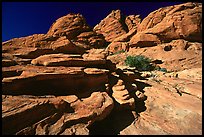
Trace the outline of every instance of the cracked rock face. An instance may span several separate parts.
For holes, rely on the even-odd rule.
[[[2,43],[2,134],[7,135],[108,135],[116,134],[125,135],[147,135],[151,134],[160,135],[202,135],[202,49],[201,36],[202,16],[202,3],[195,3],[189,2],[183,4],[166,7],[163,7],[150,13],[147,17],[141,20],[139,15],[130,15],[125,17],[120,10],[114,10],[94,28],[90,28],[81,14],[75,14],[71,13],[56,20],[52,25],[46,34],[35,34],[30,36],[19,38],[15,38]],[[156,70],[152,71],[139,71],[134,67],[130,67],[124,64],[126,57],[132,55],[143,55],[151,59],[153,64],[169,71],[165,72]]]

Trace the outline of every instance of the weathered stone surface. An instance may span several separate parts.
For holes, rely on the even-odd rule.
[[[9,77],[3,78],[2,82],[2,86],[3,94],[19,95],[28,94],[40,95],[49,94],[64,94],[63,92],[54,92],[53,89],[57,89],[60,91],[63,89],[66,89],[65,85],[69,86],[71,90],[76,88],[73,84],[74,82],[78,81],[78,85],[81,81],[82,84],[84,80],[80,79],[77,80],[77,78],[83,78],[84,74],[83,70],[79,67],[75,68],[73,67],[69,68],[61,67],[53,67],[35,66],[25,66],[27,67],[23,68],[23,72],[18,76]]]
[[[47,35],[52,36],[65,36],[69,39],[72,39],[78,35],[82,32],[85,31],[89,31],[90,29],[90,28],[87,24],[84,17],[80,14],[77,14],[71,13],[56,20],[52,25],[47,33]]]
[[[186,69],[194,68],[198,68],[202,67],[202,44],[197,42],[191,42],[181,39],[177,39],[179,40],[172,40],[171,42],[167,43],[158,44],[157,46],[140,48],[130,47],[128,52],[109,56],[106,58],[119,65],[125,65],[124,61],[128,55],[129,56],[143,55],[153,60],[160,60],[161,64],[156,64],[162,68],[166,68],[169,71],[178,71]]]
[[[106,51],[108,51],[112,53],[114,53],[122,51],[128,51],[129,49],[129,42],[131,37],[135,35],[137,31],[135,30],[137,29],[132,28],[134,29],[132,29],[127,33],[120,36],[114,39],[113,42],[110,43],[106,49]]]
[[[16,76],[22,75],[21,74],[23,71],[24,66],[22,65],[16,65],[14,66],[6,67],[2,67],[2,78]]]
[[[121,52],[122,53],[128,50],[129,46],[129,43],[125,42],[114,42],[110,43],[106,49],[108,51],[111,53],[115,53],[119,52],[120,53]]]
[[[113,93],[112,94],[113,97],[119,105],[118,109],[120,110],[125,109],[135,110],[135,99],[131,96],[129,92],[130,92],[127,87],[127,82],[125,86],[125,83],[123,82],[124,81],[119,79],[117,82],[112,88]]]
[[[202,68],[201,67],[199,68],[194,68],[188,69],[181,71],[180,71],[175,74],[179,74],[178,75],[177,77],[181,79],[187,79],[198,82],[202,80]]]
[[[84,72],[87,74],[107,74],[109,71],[105,69],[89,68],[85,68],[87,69],[84,69]]]
[[[2,65],[3,67],[7,67],[17,65],[17,62],[15,60],[3,59],[2,61]]]
[[[130,15],[125,18],[125,22],[127,26],[129,31],[133,29],[137,29],[139,25],[141,22],[141,20],[140,15]]]
[[[58,95],[70,94],[80,89],[81,90],[89,89],[94,88],[99,88],[104,85],[108,82],[108,76],[107,74],[108,70],[102,70],[93,68],[85,69],[84,71],[82,67],[55,67],[33,66],[27,66],[19,76],[16,76],[3,78],[2,83],[3,94],[20,95],[24,94],[39,95],[51,94]],[[66,94],[66,89],[68,89],[73,92],[68,93],[68,91]]]
[[[86,49],[95,48],[100,48],[106,46],[106,42],[104,36],[101,34],[97,34],[97,33],[93,31],[88,31],[90,32],[83,32],[77,36],[77,37],[72,40],[74,44],[75,43],[77,45],[82,47]]]
[[[108,54],[108,52],[104,49],[91,49],[86,51],[88,52],[84,54],[83,53],[83,58],[86,60],[105,60],[107,58]]]
[[[153,134],[190,134],[202,134],[202,66],[202,36],[201,32],[202,20],[202,3],[195,3],[189,2],[183,4],[161,8],[151,13],[141,22],[139,15],[132,15],[126,16],[122,15],[120,10],[113,11],[92,30],[87,24],[83,16],[79,14],[69,14],[55,21],[50,28],[47,34],[36,34],[25,37],[12,39],[2,43],[2,128],[3,134],[10,135],[66,135],[121,134],[129,135],[138,134],[144,135]],[[167,69],[168,73],[156,70],[148,72],[140,72],[134,67],[130,67],[126,66],[124,61],[128,55],[143,55],[151,59],[153,64],[164,70]],[[108,44],[107,49],[101,49]]]
[[[127,33],[120,36],[114,39],[113,42],[129,42],[132,36],[134,36],[137,32],[138,31],[134,28],[132,29]]]
[[[142,33],[144,32],[139,33],[139,31],[137,34],[132,37],[129,43],[131,47],[148,47],[155,46],[160,43],[161,43],[160,38],[159,40],[158,36],[152,34]]]
[[[192,79],[188,79],[188,77],[182,78],[174,78],[163,75],[159,75],[154,78],[150,78],[146,82],[152,86],[144,88],[145,94],[147,96],[147,100],[145,102],[146,110],[140,113],[140,117],[136,120],[129,126],[119,133],[123,135],[125,134],[131,135],[135,134],[140,135],[148,135],[153,134],[158,135],[162,134],[169,135],[201,135],[202,133],[202,80],[195,79],[200,73],[202,69],[193,69],[189,70],[184,70],[189,73],[195,71],[195,72],[191,74]],[[181,74],[185,72],[177,72]]]
[[[64,37],[61,37],[55,41],[50,45],[52,50],[53,50],[53,53],[70,53],[75,54],[73,53],[77,54],[75,53],[81,54],[85,52],[85,49],[77,46],[70,41],[70,40],[65,37],[67,36],[62,36]]]
[[[128,29],[124,21],[125,21],[125,17],[122,15],[120,10],[113,10],[107,17],[102,20],[101,21],[100,23],[95,26],[93,30],[97,33],[105,35],[104,36],[106,41],[111,42],[116,38],[122,35],[123,34],[127,33]]]
[[[80,47],[78,47],[75,45],[65,37],[61,37],[54,40],[46,39],[45,35],[39,35],[41,36],[35,35],[34,35],[26,37],[13,39],[3,43],[2,47],[4,51],[3,56],[4,54],[5,58],[16,61],[19,64],[26,64],[27,62],[29,63],[27,59],[33,59],[41,55],[55,53],[69,53],[74,54],[78,53],[79,54],[83,54],[85,51],[85,49]]]
[[[43,55],[38,57],[38,58],[32,60],[31,63],[31,64],[36,65],[52,66],[62,66],[66,64],[66,62],[68,65],[66,66],[70,65],[68,63],[70,63],[71,64],[70,66],[75,66],[73,65],[72,65],[73,63],[72,64],[69,62],[73,61],[77,61],[78,60],[83,61],[81,55],[77,55],[76,53],[76,55],[64,54],[46,54],[48,55]]]
[[[72,96],[62,96],[56,97],[52,96],[48,97],[43,97],[39,98],[34,96],[9,96],[2,95],[2,110],[3,134],[6,135],[14,134],[21,135],[60,135],[58,134],[67,135],[76,135],[89,134],[89,130],[86,128],[96,121],[104,119],[111,111],[113,108],[113,100],[104,92],[94,92],[89,96],[81,100],[76,96],[70,95]]]
[[[167,7],[161,8],[151,13],[142,21],[137,30],[140,32],[148,34],[152,34],[158,36],[161,41],[168,42],[174,39],[182,39],[180,38],[190,41],[196,41],[201,42],[202,40],[202,34],[201,30],[202,24],[202,4],[200,3],[195,3],[190,2],[182,4]]]
[[[33,65],[37,65],[52,66],[69,66],[78,67],[82,67],[101,65],[105,65],[106,61],[107,60],[101,59],[97,60],[97,58],[93,59],[95,58],[88,60],[90,59],[84,59],[80,56],[82,55],[76,55],[78,54],[73,55],[69,54],[47,54],[49,55],[44,55],[32,60],[31,62]]]
[[[46,39],[46,35],[44,34],[33,34],[35,35],[25,36],[27,37],[16,38],[6,41],[2,43],[2,48],[3,52],[7,52],[7,53],[13,50],[20,49],[18,48],[25,47],[33,47],[38,46],[35,43],[40,41],[44,39]]]

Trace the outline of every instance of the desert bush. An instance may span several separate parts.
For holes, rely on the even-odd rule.
[[[160,71],[165,72],[167,72],[167,69],[165,68],[160,68]]]
[[[159,66],[155,66],[154,70],[156,70],[164,72],[168,72],[166,68],[160,68]]]
[[[142,55],[138,55],[136,56],[127,56],[126,61],[125,59],[125,64],[131,67],[136,67],[137,70],[142,71],[146,71],[153,70],[154,68],[154,66],[152,66],[151,61],[152,60]]]

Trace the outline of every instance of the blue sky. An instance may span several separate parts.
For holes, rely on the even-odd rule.
[[[184,2],[2,2],[2,41],[5,41],[14,38],[22,37],[31,35],[36,34],[47,33],[49,28],[55,20],[69,13],[80,13],[85,17],[88,24],[93,27],[97,24],[104,18],[113,10],[120,9],[124,15],[140,14],[142,18],[146,17],[149,13],[161,7],[169,6],[179,4]]]

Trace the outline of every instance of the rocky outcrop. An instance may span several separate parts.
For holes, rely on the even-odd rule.
[[[131,48],[134,44],[135,47],[146,47],[150,46],[148,47],[156,46],[156,45],[161,43],[160,38],[159,40],[158,36],[155,35],[150,33],[149,35],[149,33],[145,33],[141,32],[140,34],[139,32],[131,38],[130,43],[129,41]]]
[[[2,114],[4,135],[9,135],[13,134],[20,135],[78,135],[89,134],[88,127],[96,121],[104,119],[112,110],[114,105],[113,101],[105,91],[105,86],[108,82],[108,66],[111,62],[106,61],[107,53],[104,49],[94,49],[88,50],[92,47],[103,47],[105,43],[104,37],[92,31],[87,25],[83,17],[77,14],[68,14],[68,15],[57,20],[51,27],[47,34],[42,34],[13,39],[2,43],[3,50],[2,57],[3,67],[2,84],[3,98],[2,108],[3,106]],[[81,42],[81,45],[75,42]]]
[[[146,41],[150,41],[148,36],[144,39],[136,35],[152,35],[157,38],[152,41],[156,43],[159,40],[163,42],[170,42],[171,40],[178,39],[184,39],[188,41],[194,41],[201,42],[202,40],[202,34],[201,30],[202,24],[202,4],[189,2],[190,3],[187,3],[161,8],[149,14],[140,24],[137,29],[139,33],[132,37],[130,41],[130,45],[133,46],[139,46],[143,47],[143,45]],[[149,43],[148,46],[155,46],[151,44],[153,43]],[[144,42],[139,42],[139,41],[143,41]]]
[[[95,33],[103,34],[104,37],[107,42],[111,42],[116,38],[122,35],[127,33],[128,29],[126,25],[124,23],[125,18],[122,14],[120,10],[113,10],[105,19],[101,20],[101,22],[95,26],[93,30],[97,32]]]
[[[118,65],[125,65],[125,61],[127,56],[130,56],[143,55],[149,58],[153,61],[154,60],[156,60],[161,63],[156,64],[162,68],[166,68],[169,71],[179,71],[185,69],[195,68],[199,68],[202,67],[202,44],[198,42],[191,42],[181,39],[177,39],[179,40],[172,40],[171,42],[167,43],[158,44],[157,46],[140,48],[130,47],[128,52],[121,52],[120,54],[116,54],[106,57],[114,63]]]
[[[69,39],[71,39],[77,36],[78,35],[82,32],[91,30],[90,28],[86,22],[84,17],[80,14],[77,14],[71,13],[58,19],[53,23],[47,33],[50,36],[58,37],[61,36],[65,36]]]
[[[112,95],[113,97],[116,101],[117,102],[119,103],[120,107],[117,108],[121,109],[126,109],[135,110],[135,101],[133,97],[131,97],[129,93],[130,91],[127,90],[126,86],[122,80],[118,80],[118,82],[112,87],[113,93]],[[134,92],[133,90],[132,92]]]
[[[88,31],[90,32],[83,32],[77,36],[77,37],[72,40],[72,42],[79,46],[84,48],[86,49],[90,49],[90,47],[95,48],[100,48],[105,46],[106,44],[106,42],[104,36],[101,34],[97,34],[97,33],[93,31]]]
[[[130,15],[125,18],[125,22],[127,26],[129,31],[133,29],[137,29],[140,23],[141,23],[141,19],[140,15]]]
[[[45,54],[33,59],[27,65],[17,65],[13,66],[7,65],[2,68],[3,72],[2,86],[3,96],[2,95],[3,102],[2,104],[3,108],[2,112],[3,126],[3,134],[30,135],[57,135],[61,134],[68,135],[76,135],[89,134],[88,127],[96,121],[104,119],[111,111],[114,105],[113,101],[105,91],[105,84],[108,83],[108,74],[109,70],[106,69],[106,53],[104,49],[93,49],[87,52],[83,56],[79,54],[65,54],[60,53],[56,54]]]
[[[120,36],[114,39],[113,42],[112,42],[107,46],[106,51],[108,51],[112,53],[114,53],[122,51],[128,51],[129,49],[129,44],[130,38],[136,34],[137,32],[137,30],[133,28],[134,29],[132,29],[127,33]]]
[[[129,28],[125,30],[128,30],[127,33],[122,34],[119,36],[114,38],[111,42],[106,49],[108,51],[112,53],[123,51],[127,51],[129,48],[129,42],[132,36],[133,36],[137,33],[137,29],[141,21],[140,16],[138,15],[130,15],[126,17],[125,20],[120,20],[124,22],[122,24],[124,28]]]
[[[143,55],[152,59],[153,60],[160,60],[161,62],[162,63],[158,64],[161,68],[165,68],[170,71],[178,71],[186,69],[203,67],[202,66],[202,44],[198,42],[189,42],[182,39],[177,39],[179,40],[174,40],[169,43],[158,44],[157,46],[151,47],[147,47],[139,49],[131,48],[130,47],[128,55]]]
[[[128,135],[139,134],[143,135],[154,134],[198,134],[202,134],[202,76],[202,37],[201,33],[202,19],[202,4],[189,2],[183,4],[166,7],[161,8],[149,14],[145,19],[141,20],[139,15],[135,15],[123,16],[120,10],[113,11],[97,25],[92,29],[86,22],[84,17],[80,14],[75,14],[71,13],[56,20],[52,25],[46,34],[36,34],[25,37],[12,39],[2,43],[2,131],[4,135],[72,135],[115,134]],[[151,59],[151,63],[160,69],[151,71],[140,71],[135,67],[128,67],[124,62],[126,57],[131,55],[143,55]],[[107,46],[106,50],[103,46]]]
[[[140,113],[140,117],[136,120],[129,126],[120,132],[121,135],[136,135],[134,134],[141,135],[178,135],[187,134],[202,135],[202,121],[201,123],[202,115],[202,111],[201,106],[202,98],[201,83],[202,85],[200,74],[202,69],[188,69],[190,70],[181,71],[176,74],[183,76],[183,74],[187,73],[190,75],[187,77],[181,77],[181,79],[178,77],[170,77],[170,74],[155,73],[156,77],[149,77],[147,82],[152,86],[144,89],[146,97],[147,95],[147,99],[145,102],[146,109],[144,112]],[[192,87],[190,90],[189,86]]]
[[[54,96],[41,97],[41,98],[33,96],[23,96],[25,97],[2,95],[2,102],[3,108],[2,107],[3,116],[2,114],[3,132],[4,135],[14,134],[19,135],[88,135],[90,131],[86,128],[89,126],[95,121],[104,119],[111,111],[113,107],[113,102],[111,98],[104,92],[92,92],[91,95],[84,99],[80,99],[75,95],[54,97]]]
[[[31,63],[35,65],[53,66],[77,66],[86,67],[90,67],[96,65],[94,66],[104,65],[106,64],[106,60],[104,59],[105,60],[100,59],[102,60],[98,60],[90,59],[92,60],[84,59],[79,55],[75,55],[67,54],[69,55],[63,54],[47,54],[49,55],[44,55],[32,60]]]

